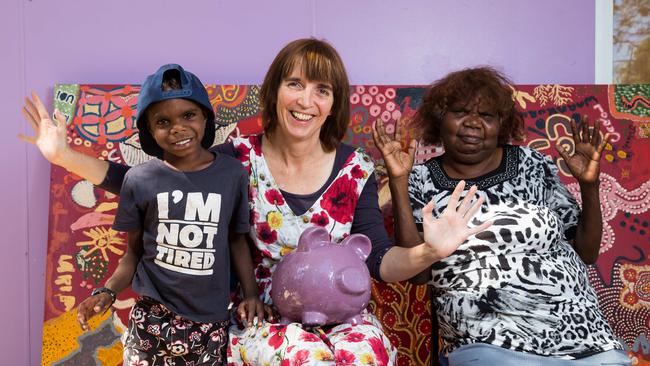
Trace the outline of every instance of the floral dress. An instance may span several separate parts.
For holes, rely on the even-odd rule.
[[[367,179],[374,169],[373,163],[367,155],[356,149],[346,160],[335,179],[309,209],[303,215],[297,215],[292,211],[272,177],[261,150],[261,135],[236,138],[233,142],[237,157],[249,172],[249,199],[251,207],[251,236],[255,246],[253,257],[255,268],[255,275],[262,301],[271,306],[271,276],[281,258],[295,249],[300,235],[308,226],[319,225],[327,228],[333,241],[338,243],[350,234],[356,203]],[[393,365],[396,352],[374,315],[363,313],[364,323],[357,325],[343,324],[319,327],[309,327],[296,323],[286,325],[266,323],[263,327],[243,328],[237,325],[231,326],[228,353],[228,365]]]

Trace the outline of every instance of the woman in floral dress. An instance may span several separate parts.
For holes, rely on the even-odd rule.
[[[460,197],[464,185],[460,183],[453,196],[457,205],[452,205],[436,220],[426,219],[424,242],[411,248],[393,246],[387,235],[379,207],[373,161],[361,150],[341,143],[349,122],[349,82],[340,56],[327,42],[314,39],[299,39],[288,44],[277,55],[265,77],[261,90],[263,134],[241,137],[210,149],[216,154],[228,154],[240,160],[249,173],[249,199],[251,207],[251,239],[257,281],[262,302],[271,306],[271,275],[282,257],[296,248],[298,239],[303,230],[313,225],[323,226],[329,231],[332,241],[339,242],[351,233],[363,233],[371,239],[373,249],[366,262],[371,275],[377,280],[391,282],[405,280],[414,276],[438,260],[448,248],[457,246],[469,236],[486,228],[489,222],[469,229],[468,222],[481,205],[481,198],[472,203],[476,190],[474,186],[461,202]],[[266,323],[259,319],[253,327],[249,319],[231,326],[228,353],[228,365],[394,365],[397,353],[374,316],[364,312],[362,325],[340,324],[312,327],[296,323],[285,325],[275,323],[272,314]],[[68,148],[65,138],[65,128],[58,128],[44,112],[39,121],[31,121],[38,134],[32,139],[47,159],[112,192],[119,192],[124,174],[128,167],[91,158]]]

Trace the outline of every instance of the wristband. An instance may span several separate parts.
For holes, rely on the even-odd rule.
[[[91,296],[94,296],[102,293],[106,293],[110,295],[111,297],[111,303],[108,305],[111,306],[116,300],[116,293],[112,290],[106,287],[98,287],[100,288],[96,288],[91,292]]]

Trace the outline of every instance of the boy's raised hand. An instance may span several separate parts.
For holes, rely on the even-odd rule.
[[[251,325],[262,326],[264,319],[267,319],[272,322],[274,321],[273,311],[269,306],[261,302],[260,298],[256,297],[250,297],[245,299],[238,305],[237,312],[238,317],[242,324],[249,328]],[[254,323],[256,319],[256,325]]]
[[[82,301],[79,305],[77,311],[77,319],[82,329],[85,331],[89,330],[88,321],[94,316],[102,313],[106,311],[110,306],[112,302],[111,294],[106,293],[101,293],[89,297]]]
[[[66,118],[57,109],[55,112],[55,120],[52,119],[44,105],[36,93],[32,91],[31,98],[25,98],[25,104],[22,108],[21,112],[33,129],[36,134],[35,136],[27,136],[20,133],[18,137],[22,140],[32,144],[36,145],[44,157],[50,162],[60,166],[65,158],[64,156],[70,149],[68,144],[67,137]]]

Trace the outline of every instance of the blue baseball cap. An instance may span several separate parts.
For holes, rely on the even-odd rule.
[[[202,82],[193,73],[186,71],[178,64],[167,64],[162,66],[153,74],[148,76],[142,86],[138,97],[136,121],[139,135],[140,144],[143,151],[148,154],[159,158],[163,158],[163,151],[157,143],[149,131],[145,115],[146,109],[152,104],[166,100],[180,98],[190,100],[202,106],[207,114],[206,124],[203,138],[201,142],[202,146],[207,149],[211,147],[214,141],[215,135],[215,115],[206,90]],[[180,76],[181,88],[174,90],[162,90],[163,77],[166,72],[176,70]]]

